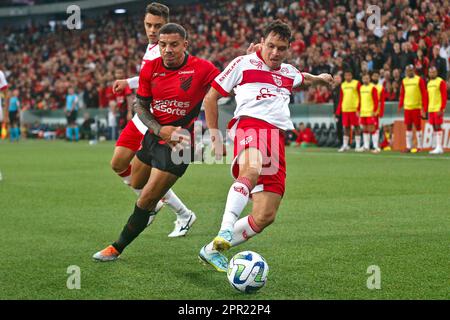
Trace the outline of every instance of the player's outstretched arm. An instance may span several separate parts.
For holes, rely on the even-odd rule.
[[[159,134],[161,130],[161,125],[158,123],[149,110],[150,102],[142,99],[138,97],[136,97],[136,98],[133,105],[134,112],[138,115],[139,119],[145,124],[150,131],[157,135],[159,135]]]
[[[304,78],[304,82],[302,82],[306,85],[319,84],[333,85],[333,79],[332,75],[325,73],[323,73],[319,75],[313,75],[305,72],[301,72]]]
[[[222,136],[218,127],[218,101],[222,96],[215,88],[211,87],[204,99],[204,105],[207,127],[208,127],[216,159],[220,160],[225,153],[225,146],[223,142]]]

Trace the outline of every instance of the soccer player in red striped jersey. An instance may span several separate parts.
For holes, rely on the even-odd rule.
[[[142,122],[136,114],[132,120],[128,122],[126,126],[119,136],[111,163],[113,169],[123,180],[128,185],[139,195],[141,193],[144,183],[136,176],[144,175],[144,182],[148,175],[146,169],[139,166],[140,162],[132,161],[136,153],[141,148],[141,143],[148,128]],[[158,33],[162,26],[166,24],[169,20],[169,7],[155,2],[147,5],[144,21],[145,28],[149,43],[141,65],[141,69],[149,62],[160,57],[160,49],[158,45]],[[182,229],[186,223],[184,221],[190,221],[190,226],[195,222],[196,218],[195,213],[188,209],[184,203],[180,200],[174,192],[170,189],[158,205],[156,212],[162,208],[163,204],[167,204],[177,216],[174,229],[169,235],[169,237],[175,237],[184,236],[188,232],[189,228]],[[132,78],[119,80],[115,81],[113,88],[115,95],[119,95],[132,89],[137,89],[139,84],[139,76]]]
[[[117,259],[126,247],[143,231],[156,215],[156,208],[159,201],[185,172],[193,158],[193,152],[191,135],[204,98],[212,82],[220,72],[211,62],[190,55],[186,52],[188,44],[186,31],[181,25],[170,23],[162,27],[160,31],[159,46],[161,50],[161,57],[147,63],[140,73],[139,86],[134,108],[140,119],[148,129],[142,143],[142,149],[138,151],[135,159],[139,166],[146,169],[150,174],[135,206],[133,213],[124,227],[117,241],[103,250],[95,254],[93,258],[102,261],[111,261]],[[181,160],[173,148],[183,146]],[[189,228],[189,220],[184,227]]]
[[[317,76],[299,72],[293,65],[283,63],[289,52],[291,33],[288,25],[276,20],[265,29],[260,51],[234,59],[227,67],[213,82],[204,102],[207,123],[217,159],[221,159],[224,153],[223,141],[218,129],[218,100],[234,91],[237,105],[233,120],[228,124],[234,138],[234,160],[232,166],[233,177],[236,179],[229,189],[220,230],[216,238],[200,250],[199,258],[206,263],[212,265],[218,272],[226,272],[228,263],[226,257],[220,252],[241,244],[260,233],[274,221],[285,190],[286,168],[284,142],[285,131],[294,129],[289,112],[290,97],[293,88],[302,84],[315,82],[329,84],[334,80],[328,73]],[[253,201],[252,211],[249,216],[239,219],[251,196]]]

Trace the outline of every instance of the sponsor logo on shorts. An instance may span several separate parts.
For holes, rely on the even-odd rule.
[[[240,141],[240,145],[245,146],[243,145],[247,145],[253,141],[253,136],[250,136],[246,137],[242,140]]]

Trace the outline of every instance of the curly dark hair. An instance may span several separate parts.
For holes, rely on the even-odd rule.
[[[263,33],[264,38],[267,38],[269,34],[273,32],[274,33],[278,35],[282,40],[288,40],[290,43],[292,39],[292,33],[288,25],[280,20],[276,20],[268,25],[264,31],[264,35]]]

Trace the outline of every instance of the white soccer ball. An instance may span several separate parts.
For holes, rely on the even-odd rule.
[[[245,251],[237,254],[229,261],[227,276],[230,283],[236,290],[246,293],[252,293],[257,291],[263,287],[266,284],[269,267],[267,263],[263,257],[257,253],[250,251]]]

